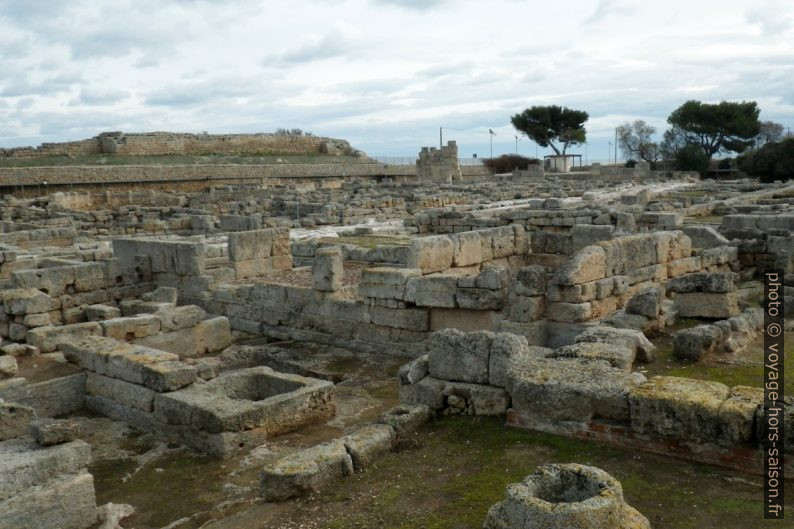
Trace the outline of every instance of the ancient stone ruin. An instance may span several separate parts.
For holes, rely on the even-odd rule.
[[[614,528],[669,527],[659,513],[672,498],[649,498],[638,484],[637,468],[671,468],[685,475],[704,463],[721,476],[709,491],[743,482],[752,498],[761,493],[751,485],[762,465],[762,273],[779,268],[788,318],[794,306],[794,185],[750,180],[702,181],[697,174],[594,166],[559,174],[535,170],[498,176],[458,163],[456,144],[422,150],[415,165],[399,166],[347,159],[314,167],[182,165],[0,169],[5,194],[0,210],[0,528],[81,529],[92,527],[251,527],[305,522],[303,505],[328,507],[328,521],[391,509],[383,496],[370,506],[376,490],[388,490],[393,502],[431,482],[443,507],[468,501],[488,529],[573,527]],[[206,149],[226,153],[301,151],[356,158],[348,142],[326,138],[108,133],[77,143],[3,152],[3,156],[192,154]],[[501,458],[484,500],[433,482],[435,474],[450,483],[491,467],[483,454]],[[781,417],[786,437],[785,469],[794,477],[794,402],[787,400]],[[587,455],[573,453],[556,461],[551,447],[587,446]],[[473,443],[480,458],[458,467],[455,459]],[[333,495],[346,493],[354,508],[337,509]],[[510,468],[532,459],[521,483]],[[601,453],[611,454],[595,467],[583,465]],[[491,431],[488,442],[478,446],[477,430]],[[396,481],[421,470],[412,485]],[[372,513],[362,527],[379,527]],[[157,498],[180,495],[165,507]]]

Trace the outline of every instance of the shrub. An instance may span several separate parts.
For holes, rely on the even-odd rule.
[[[625,163],[624,167],[629,168],[633,168],[636,166],[637,162],[636,160],[632,159],[628,159]]]
[[[739,168],[750,175],[758,177],[763,182],[772,182],[776,180],[784,181],[794,178],[794,138],[788,138],[778,142],[771,142],[766,144],[759,149],[739,157],[738,162]]]
[[[699,145],[689,143],[679,150],[675,155],[677,169],[681,171],[698,171],[702,177],[706,175],[709,168],[709,158]]]
[[[540,162],[538,159],[530,158],[518,155],[510,155],[506,154],[496,158],[483,158],[483,164],[496,174],[501,173],[507,173],[511,172],[515,169],[526,170],[530,165],[539,164]]]

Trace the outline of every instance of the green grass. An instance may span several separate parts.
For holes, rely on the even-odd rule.
[[[650,519],[654,528],[699,529],[704,527],[739,528],[778,527],[760,517],[761,489],[754,485],[755,477],[741,475],[740,483],[729,482],[738,474],[718,468],[552,435],[505,427],[500,418],[475,417],[450,417],[424,427],[419,448],[386,456],[379,464],[368,470],[342,492],[325,493],[317,502],[329,507],[326,529],[350,529],[364,527],[380,527],[398,529],[480,529],[489,506],[504,499],[506,485],[521,481],[540,464],[574,462],[599,466],[621,480],[627,501]],[[371,487],[379,491],[367,502],[357,501],[358,491]],[[793,503],[789,492],[788,505]]]

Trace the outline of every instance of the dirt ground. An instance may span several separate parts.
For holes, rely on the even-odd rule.
[[[138,529],[349,529],[372,528],[413,529],[480,529],[489,506],[503,499],[506,485],[521,480],[540,464],[573,462],[596,465],[621,480],[627,501],[647,516],[655,529],[748,528],[781,527],[761,519],[761,478],[725,469],[504,426],[503,417],[447,417],[428,424],[363,473],[333,484],[317,495],[276,504],[262,502],[258,497],[259,472],[263,464],[288,452],[344,434],[359,423],[373,420],[378,414],[398,401],[394,373],[403,360],[354,354],[341,349],[303,344],[285,345],[285,355],[337,380],[338,416],[324,424],[311,426],[272,440],[250,452],[225,461],[215,460],[177,446],[170,446],[107,418],[84,416],[85,439],[93,445],[95,461],[89,469],[94,474],[98,503],[130,503],[138,511],[122,525]],[[794,489],[787,487],[786,506],[794,509]]]

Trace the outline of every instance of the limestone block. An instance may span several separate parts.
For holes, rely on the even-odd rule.
[[[513,399],[513,409],[536,418],[539,424],[554,425],[567,422],[588,423],[596,416],[625,422],[629,417],[629,393],[646,379],[640,374],[613,368],[605,361],[596,361],[573,358],[553,359],[538,359],[525,369],[515,371],[507,387]]]
[[[104,277],[105,273],[104,267],[102,263],[87,263],[74,266],[74,287],[77,292],[87,292],[103,288],[105,285]]]
[[[547,281],[547,274],[544,267],[535,265],[520,268],[518,273],[515,288],[516,293],[522,296],[531,296],[544,295],[546,291]]]
[[[512,227],[514,231],[515,254],[520,256],[528,253],[530,248],[530,237],[522,224],[513,224]]]
[[[432,334],[428,342],[428,362],[430,375],[438,379],[487,384],[489,379],[488,374],[490,349],[494,334],[487,331],[479,331],[471,333],[466,333],[453,329],[445,329]]]
[[[91,447],[86,443],[80,440],[44,447],[40,446],[33,440],[26,437],[0,442],[0,474],[4,479],[0,481],[0,501],[30,489],[37,485],[49,482],[53,479],[63,475],[76,474],[91,463]]]
[[[477,264],[483,262],[482,239],[478,231],[473,231],[469,232],[464,232],[456,234],[450,236],[453,246],[453,259],[452,266],[461,267]]]
[[[509,310],[509,318],[511,321],[522,322],[524,323],[537,320],[541,318],[545,309],[545,298],[541,296],[525,297],[527,296],[515,296],[510,299]]]
[[[119,308],[113,306],[101,304],[95,304],[87,307],[85,313],[87,321],[98,321],[122,317],[121,316],[121,312]]]
[[[496,310],[501,309],[505,302],[508,294],[507,289],[495,290],[480,288],[458,288],[455,295],[456,305],[463,309],[484,310]]]
[[[555,302],[550,302],[546,304],[545,314],[548,319],[561,322],[580,322],[590,320],[593,315],[591,303],[587,302],[581,303]]]
[[[527,359],[533,356],[531,352],[526,338],[512,333],[501,332],[493,335],[490,349],[488,373],[488,383],[493,386],[504,387],[507,385],[509,374],[512,369],[523,367],[527,363]]]
[[[454,246],[451,239],[444,235],[412,239],[410,249],[408,254],[407,267],[410,268],[421,269],[423,274],[427,274],[435,272],[440,272],[448,269],[452,266],[454,251]]]
[[[667,271],[668,277],[673,278],[686,274],[699,271],[703,265],[701,256],[692,256],[694,257],[689,257],[670,261],[667,265]]]
[[[377,325],[381,325],[422,332],[429,330],[429,311],[426,309],[413,308],[397,309],[375,306],[370,309],[371,322]]]
[[[571,231],[573,251],[576,252],[599,241],[610,240],[613,236],[615,228],[611,225],[576,224]]]
[[[491,233],[491,239],[493,259],[498,259],[515,254],[515,235],[512,226],[504,226],[489,230]]]
[[[196,377],[195,367],[179,362],[177,355],[141,346],[124,343],[109,338],[86,336],[60,342],[60,347],[67,359],[90,371],[134,384],[143,385],[158,392],[172,391],[192,383]]]
[[[354,474],[354,469],[352,459],[348,453],[342,440],[334,440],[308,448],[300,450],[274,462],[266,464],[262,472],[260,482],[260,495],[267,501],[280,501],[311,492],[315,492],[328,482]]]
[[[726,445],[732,445],[737,443],[750,441],[753,437],[754,420],[758,411],[763,409],[764,397],[763,389],[746,386],[736,386],[731,388],[729,396],[722,404],[719,410],[720,419],[723,424],[721,437]]]
[[[577,358],[585,360],[606,360],[612,367],[625,370],[631,370],[635,357],[635,352],[631,349],[614,344],[590,342],[580,342],[575,344],[564,346],[555,350],[548,355],[549,358]]]
[[[74,284],[75,279],[73,266],[58,266],[53,267],[29,270],[20,270],[12,272],[12,278],[21,288],[37,288],[49,296],[56,297],[64,294],[67,286]]]
[[[153,405],[155,392],[152,390],[143,386],[104,376],[88,372],[86,378],[86,386],[85,390],[88,395],[103,397],[133,408],[148,412],[153,411]]]
[[[673,355],[677,358],[684,360],[697,361],[707,354],[716,351],[721,339],[721,334],[718,328],[712,325],[699,325],[692,328],[678,330],[673,335]]]
[[[495,416],[504,415],[510,406],[510,398],[505,389],[482,384],[478,384],[450,381],[446,381],[444,385],[443,396],[447,405],[451,412],[460,410],[472,415],[484,415]],[[452,403],[459,403],[458,410],[453,410]]]
[[[455,297],[458,278],[453,275],[445,275],[440,274],[408,279],[406,286],[405,293],[405,301],[413,303],[421,307],[441,307],[452,308],[456,307],[456,302]]]
[[[148,292],[142,295],[141,298],[144,301],[160,303],[168,303],[176,305],[178,296],[178,291],[175,287],[158,286],[154,291]]]
[[[202,308],[195,305],[185,305],[181,306],[161,306],[154,314],[160,322],[162,332],[169,332],[194,327],[196,326],[206,318],[206,313]]]
[[[12,378],[16,375],[18,368],[17,360],[14,356],[10,355],[2,355],[0,358],[0,379]]]
[[[376,267],[362,270],[361,281],[358,286],[359,294],[364,297],[368,297],[403,300],[404,298],[406,285],[409,279],[422,276],[422,271],[418,269],[408,269],[396,268]]]
[[[198,354],[205,354],[218,352],[230,346],[232,343],[230,324],[228,318],[221,316],[204,320],[194,327],[193,332],[196,344],[195,349]]]
[[[86,529],[94,524],[97,519],[93,476],[85,471],[75,474],[70,474],[56,478],[44,484],[34,486],[0,503],[0,529]]]
[[[653,361],[656,350],[656,346],[640,331],[635,330],[602,326],[589,327],[575,338],[577,343],[588,342],[611,344],[620,347],[627,348],[633,352],[638,360],[645,362]]]
[[[734,246],[720,246],[704,250],[701,255],[702,263],[702,267],[712,267],[730,263],[739,260],[738,248]]]
[[[28,344],[37,348],[43,353],[54,351],[62,341],[70,340],[76,338],[92,335],[102,335],[102,328],[100,324],[96,322],[88,322],[59,326],[51,326],[35,328],[28,331],[25,337]]]
[[[35,419],[36,414],[33,408],[12,402],[0,402],[0,441],[14,438],[25,434],[31,421]]]
[[[599,280],[606,277],[606,255],[603,248],[595,246],[590,246],[581,250],[575,254],[561,266],[555,274],[553,282],[562,285],[571,285]]]
[[[630,314],[636,314],[645,316],[649,318],[656,318],[661,310],[661,303],[664,297],[663,292],[659,287],[652,287],[643,290],[633,296],[628,302],[625,307],[625,311]]]
[[[312,286],[316,290],[332,292],[339,290],[342,286],[344,277],[343,258],[341,246],[333,246],[317,249],[312,269]]]
[[[604,265],[605,273],[599,277],[594,277],[588,280],[594,280],[615,275],[623,275],[632,270],[658,264],[656,234],[644,234],[642,235],[633,235],[596,243],[595,246],[602,248],[604,252]]]
[[[2,299],[5,311],[10,314],[29,314],[46,312],[60,308],[60,303],[43,292],[36,288],[22,288],[20,289],[11,289],[3,290],[2,295]]]
[[[403,365],[399,368],[397,376],[398,382],[402,385],[412,384],[419,381],[429,373],[427,355],[424,355]]]
[[[675,298],[675,308],[680,317],[693,317],[723,319],[740,314],[736,292],[720,293],[709,293],[697,292],[695,293],[685,293],[677,294]]]
[[[405,405],[422,406],[426,406],[429,410],[434,411],[441,410],[444,406],[444,397],[443,393],[446,382],[430,376],[426,376],[414,384],[402,385],[399,388],[399,396],[401,404]]]
[[[729,396],[729,387],[717,382],[675,377],[661,377],[657,376],[632,391],[629,396],[630,403],[632,431],[642,434],[652,434],[675,438],[681,440],[709,443],[719,441],[724,422],[720,417],[719,411],[723,403]]]
[[[358,428],[350,434],[340,438],[350,456],[355,470],[360,471],[374,463],[380,457],[390,451],[396,439],[396,435],[394,429],[387,424],[370,424]]]
[[[79,435],[79,423],[73,419],[59,419],[45,418],[32,421],[29,426],[30,433],[36,442],[41,446],[48,446],[70,442],[75,440]]]
[[[706,225],[700,225],[690,224],[683,227],[682,230],[690,239],[693,247],[707,249],[725,245],[729,243],[729,240],[717,231],[714,227]]]
[[[402,437],[415,431],[430,418],[430,408],[425,405],[417,405],[401,404],[388,410],[379,416],[378,421],[380,423],[389,425],[393,430],[397,437]]]
[[[699,272],[681,276],[667,281],[667,291],[681,293],[702,292],[715,293],[726,293],[736,291],[734,281],[738,275],[731,272]]]
[[[100,322],[105,336],[119,340],[128,340],[152,335],[160,332],[161,322],[159,318],[153,315],[145,314],[140,314],[135,316],[116,318]]]

